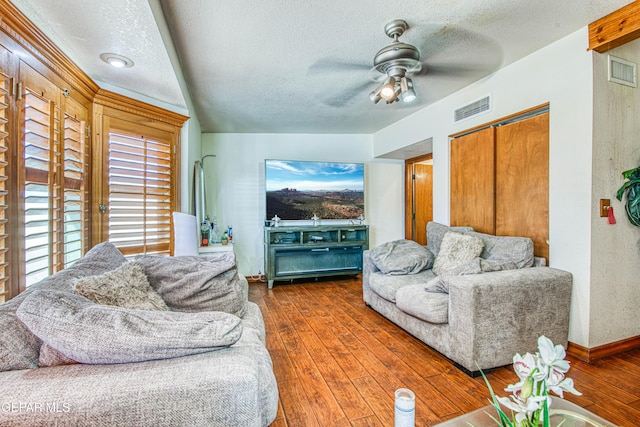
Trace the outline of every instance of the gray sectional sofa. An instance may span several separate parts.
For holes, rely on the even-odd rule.
[[[385,243],[364,253],[363,279],[363,296],[366,304],[411,334],[453,361],[460,368],[470,375],[476,375],[480,371],[510,364],[515,353],[536,352],[538,336],[545,335],[555,343],[567,347],[572,278],[569,272],[544,266],[544,260],[534,258],[532,241],[527,238],[494,236],[475,232],[470,227],[452,227],[432,222],[427,225],[427,247],[405,240]],[[467,246],[473,246],[463,259],[456,259],[457,255],[466,251]],[[450,244],[453,240],[472,240],[466,242]]]
[[[106,243],[96,246],[74,265],[30,287],[26,291],[0,306],[0,426],[267,426],[276,418],[278,391],[269,354],[265,346],[265,327],[260,308],[247,300],[248,282],[238,273],[233,252],[210,257],[140,257],[134,261],[143,267],[148,283],[167,305],[159,311],[127,308],[98,304],[78,294],[78,279],[121,272],[129,263],[113,245]]]

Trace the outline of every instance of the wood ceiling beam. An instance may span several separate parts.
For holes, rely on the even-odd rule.
[[[596,52],[603,53],[620,46],[635,39],[640,38],[640,0],[636,0],[628,5],[623,7],[600,19],[589,24],[589,46],[588,50],[595,50]]]

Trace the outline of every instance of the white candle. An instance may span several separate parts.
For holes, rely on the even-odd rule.
[[[415,394],[409,389],[402,388],[395,391],[395,408],[394,427],[415,427]]]

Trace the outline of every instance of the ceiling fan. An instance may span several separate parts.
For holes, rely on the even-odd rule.
[[[377,103],[383,98],[388,104],[401,100],[405,102],[412,102],[417,98],[413,86],[413,82],[408,75],[419,72],[422,68],[420,61],[420,52],[415,46],[399,41],[399,37],[410,27],[405,20],[394,20],[385,25],[385,33],[394,41],[389,45],[384,47],[378,51],[374,57],[373,68],[384,80],[378,87],[371,92],[369,96],[372,102]]]
[[[308,75],[315,75],[338,72],[347,77],[342,79],[351,83],[337,94],[322,99],[326,105],[341,108],[347,105],[354,99],[359,99],[363,91],[369,92],[369,99],[376,104],[383,100],[388,104],[393,104],[408,108],[413,108],[454,91],[461,87],[489,74],[499,68],[502,61],[502,51],[495,41],[483,35],[452,24],[418,22],[413,28],[424,42],[418,47],[398,40],[410,28],[405,20],[395,19],[384,26],[385,34],[393,40],[390,44],[382,48],[374,55],[372,68],[371,62],[324,58],[317,61],[308,68]],[[419,87],[413,85],[417,79],[421,87],[425,76],[429,78],[429,95],[423,98]],[[368,71],[369,78],[364,81],[361,77]],[[377,86],[371,91],[372,80]],[[428,57],[428,67],[423,61]]]

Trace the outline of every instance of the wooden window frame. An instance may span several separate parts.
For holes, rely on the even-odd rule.
[[[115,129],[124,129],[129,131],[133,134],[137,133],[136,129],[144,129],[153,136],[164,134],[170,135],[172,147],[171,171],[172,181],[171,211],[179,210],[180,202],[179,180],[180,172],[180,138],[182,126],[188,117],[159,108],[143,102],[130,99],[110,91],[100,90],[94,99],[93,165],[92,212],[92,240],[94,244],[109,240],[108,231],[108,217],[100,211],[99,204],[108,209],[109,196],[104,183],[109,181],[108,164],[108,155],[109,135],[112,124]],[[173,246],[173,225],[170,219],[172,212],[168,212],[168,219],[171,225],[169,240],[169,251]],[[134,249],[122,248],[124,255],[130,255],[141,253]]]
[[[0,175],[0,180],[5,184],[0,189],[4,202],[0,198],[0,206],[6,216],[0,215],[0,223],[5,229],[4,246],[0,243],[0,266],[4,265],[4,269],[0,271],[0,302],[11,299],[24,290],[24,257],[22,253],[24,236],[23,199],[20,189],[19,173],[26,173],[18,167],[24,154],[20,149],[22,134],[19,112],[20,67],[24,62],[64,92],[56,107],[60,109],[59,120],[64,121],[66,112],[71,112],[74,108],[70,101],[76,102],[87,110],[87,149],[83,154],[87,167],[84,178],[86,196],[91,198],[82,215],[82,227],[88,230],[82,237],[82,254],[92,246],[103,240],[94,237],[98,225],[93,223],[98,211],[96,197],[92,192],[96,185],[93,176],[99,176],[103,169],[95,157],[96,136],[99,132],[101,120],[96,120],[95,109],[103,113],[108,108],[120,115],[127,115],[132,122],[150,126],[169,127],[175,135],[175,167],[173,171],[175,195],[174,206],[179,206],[180,194],[179,172],[180,158],[179,139],[182,126],[188,117],[100,89],[95,82],[72,62],[34,25],[11,2],[0,2],[0,70],[5,81],[4,93],[5,111],[2,119],[7,121],[0,127],[5,145],[0,144],[0,168],[4,168],[4,175]],[[62,173],[55,177],[60,186],[77,187],[72,178],[64,179]],[[64,138],[63,128],[58,138]],[[59,244],[64,246],[64,236]]]

